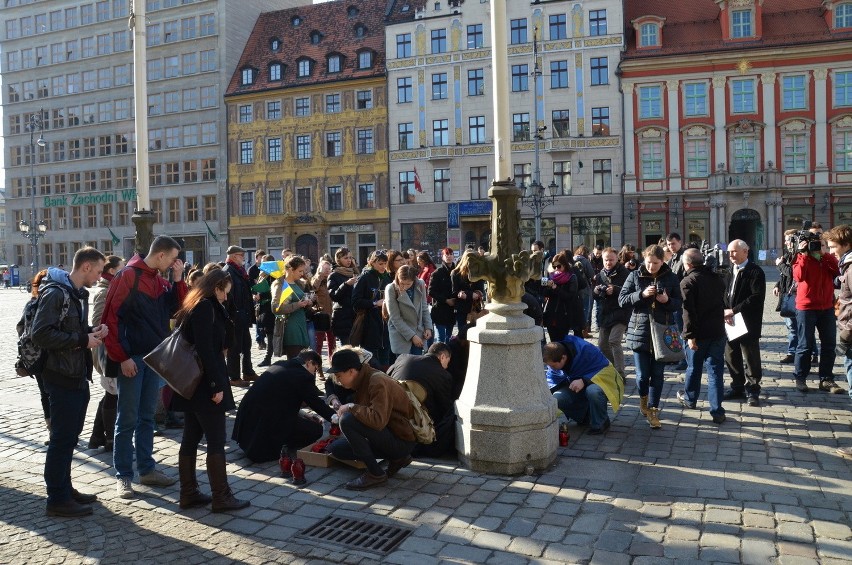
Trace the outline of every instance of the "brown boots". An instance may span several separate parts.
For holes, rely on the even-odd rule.
[[[250,502],[241,500],[235,498],[228,484],[226,470],[226,464],[225,453],[219,454],[207,454],[207,472],[211,486],[212,496],[212,511],[215,513],[242,509],[250,506]]]
[[[179,455],[179,467],[180,491],[179,508],[186,509],[199,506],[204,506],[212,502],[212,498],[198,490],[198,485],[196,475],[196,454],[191,455]]]

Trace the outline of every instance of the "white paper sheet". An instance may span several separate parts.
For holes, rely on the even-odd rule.
[[[744,319],[741,313],[735,313],[733,320],[733,325],[725,323],[725,328],[728,341],[732,341],[746,335],[748,332]]]

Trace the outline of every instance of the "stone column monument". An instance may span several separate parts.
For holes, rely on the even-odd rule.
[[[456,445],[461,462],[472,470],[500,474],[519,474],[530,468],[543,469],[555,460],[558,438],[556,417],[557,403],[550,393],[544,377],[541,347],[542,330],[523,312],[525,306],[521,299],[524,282],[541,272],[542,254],[520,250],[520,212],[517,204],[521,193],[511,182],[495,182],[488,191],[493,204],[491,219],[492,235],[489,255],[470,257],[470,279],[488,281],[489,313],[478,320],[476,327],[468,330],[470,353],[464,388],[457,402]]]

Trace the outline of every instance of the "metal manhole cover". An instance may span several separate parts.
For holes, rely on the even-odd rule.
[[[329,516],[316,524],[299,532],[298,536],[309,540],[327,542],[345,546],[350,549],[357,549],[385,554],[394,550],[413,530],[409,528],[389,525],[375,522],[341,517]]]

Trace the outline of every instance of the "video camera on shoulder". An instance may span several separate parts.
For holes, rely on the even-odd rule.
[[[797,253],[803,253],[820,252],[822,248],[821,235],[810,231],[813,225],[812,221],[804,221],[801,230],[795,233],[791,237],[793,240],[794,248]],[[807,246],[804,248],[801,247],[802,242],[807,242]]]

